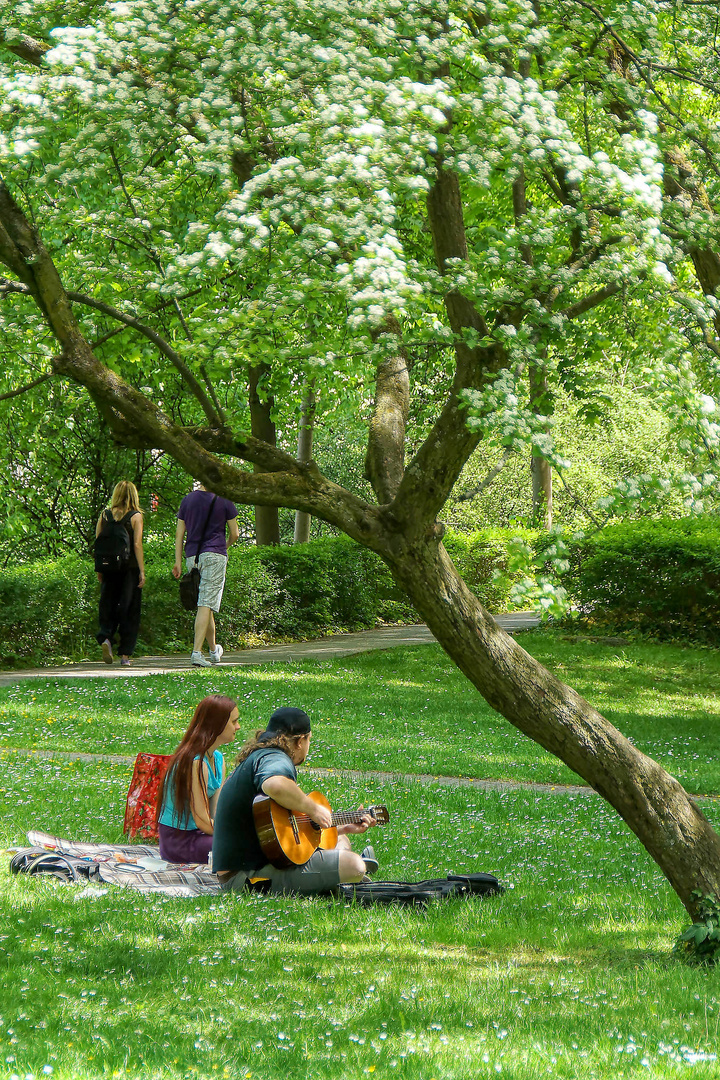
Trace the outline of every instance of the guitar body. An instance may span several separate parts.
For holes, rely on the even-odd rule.
[[[286,868],[295,865],[304,865],[318,848],[329,850],[336,846],[338,837],[337,825],[360,821],[365,813],[373,816],[378,824],[387,823],[389,816],[386,806],[376,806],[361,810],[333,814],[333,827],[322,830],[306,815],[289,811],[267,796],[260,794],[255,797],[252,808],[255,827],[261,848],[269,863],[278,868]],[[309,793],[309,799],[331,811],[329,803],[322,793],[316,791]]]
[[[253,815],[260,846],[272,865],[281,868],[305,864],[318,847],[333,849],[337,842],[337,828],[322,830],[303,815],[296,815],[264,795],[257,795],[253,803]],[[308,794],[312,800],[330,810],[330,805],[322,793],[316,791]]]

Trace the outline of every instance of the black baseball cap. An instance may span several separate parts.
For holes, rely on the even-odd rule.
[[[265,730],[258,738],[262,741],[282,735],[293,737],[309,734],[311,730],[310,718],[303,710],[292,707],[281,707],[272,714]]]

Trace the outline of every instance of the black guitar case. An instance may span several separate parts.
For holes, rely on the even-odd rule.
[[[348,902],[369,905],[378,903],[417,906],[426,906],[434,901],[456,898],[485,897],[502,894],[505,890],[496,877],[488,873],[450,874],[444,879],[430,879],[414,883],[404,882],[374,882],[338,885],[338,895]]]

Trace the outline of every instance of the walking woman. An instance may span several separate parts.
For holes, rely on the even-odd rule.
[[[116,569],[97,574],[101,584],[99,607],[99,629],[97,640],[101,647],[104,661],[110,665],[113,661],[113,648],[115,633],[119,630],[119,650],[122,666],[128,666],[137,640],[140,620],[142,589],[145,583],[144,559],[142,542],[143,518],[139,506],[138,492],[134,484],[128,481],[121,481],[114,487],[110,508],[105,510],[97,521],[96,538],[114,528],[116,523],[127,531],[129,543],[129,555]]]
[[[221,695],[211,695],[200,702],[177,750],[170,761],[158,797],[158,822],[160,857],[170,862],[183,863],[207,863],[213,842],[214,821],[217,798],[225,778],[224,758],[219,748],[234,741],[239,725],[236,701]]]

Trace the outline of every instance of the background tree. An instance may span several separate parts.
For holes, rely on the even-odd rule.
[[[614,298],[640,296],[648,308],[672,304],[647,357],[649,391],[664,401],[700,466],[687,483],[696,496],[717,483],[709,468],[720,440],[715,401],[714,296],[704,295],[691,268],[693,250],[712,250],[711,220],[694,204],[676,229],[668,228],[662,166],[675,144],[701,174],[712,207],[716,186],[712,49],[700,56],[701,81],[691,74],[712,16],[703,7],[580,1],[415,5],[376,0],[364,5],[241,2],[129,2],[98,8],[90,28],[53,30],[54,49],[31,56],[16,47],[3,82],[5,183],[0,188],[0,260],[7,269],[5,331],[10,347],[10,389],[49,372],[84,386],[115,438],[133,447],[162,450],[208,486],[240,503],[294,508],[326,521],[381,555],[447,652],[496,710],[580,774],[615,807],[661,867],[688,910],[694,911],[693,889],[720,896],[720,840],[679,784],[499,629],[459,577],[442,544],[441,513],[468,459],[494,431],[564,467],[547,423],[523,391],[530,368],[553,389],[583,375],[603,383],[602,361],[588,355],[588,313],[603,309],[607,334],[621,335]],[[259,361],[271,367],[274,400],[290,401],[308,376],[322,371],[325,384],[363,414],[374,382],[366,462],[375,500],[333,483],[313,464],[248,433],[244,372]],[[406,461],[406,432],[418,356],[434,358],[424,437]],[[692,77],[699,108],[678,121],[678,106]],[[323,333],[303,339],[309,316]],[[619,74],[608,63],[618,49],[624,58]],[[183,389],[177,416],[168,407]]]
[[[317,399],[315,389],[315,379],[310,379],[304,388],[300,421],[297,450],[297,460],[301,463],[308,464],[312,459],[312,449],[315,413],[317,405]],[[294,543],[305,543],[310,539],[311,525],[311,516],[299,510],[295,513],[294,536]]]

